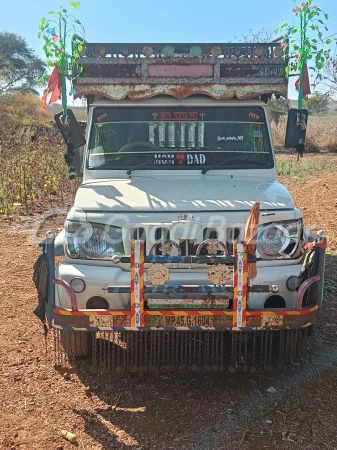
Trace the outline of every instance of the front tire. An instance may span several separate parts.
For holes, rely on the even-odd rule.
[[[91,353],[91,333],[84,331],[67,331],[61,330],[61,341],[63,348],[65,352],[68,356],[79,357],[88,357]]]

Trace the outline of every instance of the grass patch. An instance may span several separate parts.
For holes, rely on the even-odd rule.
[[[333,119],[337,120],[337,114],[323,114],[321,115],[309,116],[309,120],[313,117],[319,119]]]
[[[320,177],[324,173],[328,173],[337,172],[337,166],[336,161],[320,159],[314,159],[306,157],[303,158],[298,161],[295,159],[291,159],[284,157],[279,156],[276,160],[276,165],[277,175],[282,177],[293,178],[300,182],[305,182],[309,178],[316,178]]]

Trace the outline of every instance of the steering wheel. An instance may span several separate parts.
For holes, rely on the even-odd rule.
[[[149,150],[162,151],[157,146],[149,142],[135,141],[125,145],[121,148],[120,148],[119,152],[131,152],[135,150],[141,152],[146,148],[151,149]],[[138,149],[138,150],[135,149],[139,148]]]

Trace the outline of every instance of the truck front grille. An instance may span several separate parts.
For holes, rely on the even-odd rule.
[[[132,229],[132,239],[144,240],[145,244],[146,254],[148,254],[152,244],[159,240],[170,240],[170,230],[165,227],[159,227],[147,233],[145,229],[141,227]],[[233,254],[233,241],[243,239],[242,230],[237,227],[229,227],[226,231],[226,238],[224,243],[229,253]],[[198,247],[200,243],[193,239],[186,239],[184,240],[179,240],[179,245],[182,255],[187,256],[195,255]],[[212,239],[219,239],[219,232],[214,228],[209,228],[207,227],[203,229],[203,240]],[[159,244],[154,250],[154,255],[160,255]],[[204,248],[200,251],[200,255],[206,255],[208,249]],[[221,254],[220,250],[217,254]],[[149,244],[147,247],[147,240]]]

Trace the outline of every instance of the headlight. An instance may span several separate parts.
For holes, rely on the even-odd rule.
[[[294,221],[276,223],[260,226],[258,231],[257,242],[257,252],[260,257],[264,259],[272,259],[283,258],[292,256],[297,249],[301,234],[302,228],[302,220]]]
[[[86,222],[85,223],[66,221],[65,227],[66,235],[66,250],[69,257],[76,259],[110,259],[115,254],[120,255],[124,255],[124,249],[122,237],[122,228],[113,226]]]

